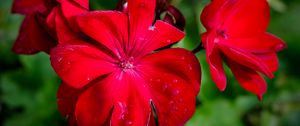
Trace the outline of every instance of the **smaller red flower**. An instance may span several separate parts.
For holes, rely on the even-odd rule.
[[[12,49],[15,53],[22,54],[33,54],[42,51],[48,53],[52,48],[56,46],[57,42],[57,37],[59,33],[55,30],[57,25],[55,25],[57,19],[60,22],[64,22],[60,27],[64,27],[69,28],[68,23],[72,24],[73,27],[75,22],[72,18],[75,14],[79,14],[87,11],[88,9],[88,0],[61,0],[58,2],[55,0],[14,0],[12,10],[13,13],[17,13],[25,15],[25,18],[22,24],[20,29],[19,34],[14,45]],[[77,30],[75,28],[70,30]],[[64,31],[61,29],[57,31]],[[56,16],[60,14],[60,17]],[[67,24],[66,21],[63,20],[67,20]]]
[[[55,5],[56,7],[56,0],[14,0],[12,10],[13,13],[17,13],[25,15],[25,17],[24,21],[23,21],[20,29],[19,34],[14,45],[12,49],[15,53],[22,54],[33,54],[38,52],[41,51],[49,52],[51,48],[53,48],[56,44],[56,42],[54,38],[48,33],[46,19],[51,10]]]
[[[241,86],[247,90],[257,95],[261,99],[263,94],[266,92],[267,86],[265,81],[259,73],[263,74],[270,78],[273,78],[273,73],[277,70],[279,65],[276,53],[286,47],[284,42],[270,33],[266,33],[266,31],[270,16],[269,7],[266,0],[213,0],[209,5],[205,7],[201,16],[201,21],[207,30],[208,31],[202,34],[202,38],[203,44],[206,49],[206,54],[212,78],[217,85],[218,88],[223,91],[226,86],[226,78],[222,61],[223,58],[230,68],[233,74]]]

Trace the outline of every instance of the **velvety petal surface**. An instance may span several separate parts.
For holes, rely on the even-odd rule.
[[[69,86],[68,84],[62,83],[59,87],[57,94],[57,102],[59,111],[68,121],[69,122],[69,126],[76,126],[77,124],[74,111],[75,110],[75,106],[77,102],[79,96],[84,90],[84,88],[80,89],[77,89]]]
[[[256,53],[267,53],[280,51],[288,46],[279,38],[269,33],[265,33],[255,37],[247,38],[230,38],[225,42],[229,44],[230,44],[231,47],[234,47],[239,48],[246,51]]]
[[[259,58],[252,54],[248,52],[243,51],[239,49],[230,47],[223,43],[224,44],[219,44],[219,46],[222,51],[222,53],[224,53],[227,59],[234,60],[234,61],[244,65],[252,69],[260,72],[264,74],[270,78],[273,78],[274,76],[271,70],[264,64],[262,60],[259,59]]]
[[[120,12],[114,11],[95,11],[83,15],[78,17],[77,21],[81,30],[86,34],[94,39],[99,43],[105,46],[119,56],[117,57],[124,56],[124,51],[126,51],[126,46],[125,46],[128,42],[128,18],[126,14]]]
[[[45,7],[45,3],[44,1],[46,0],[13,0],[12,11],[14,13],[27,14],[31,14],[37,12],[43,12],[47,10],[46,5]]]
[[[89,0],[72,0],[78,3],[79,5],[88,10],[89,8]]]
[[[55,17],[55,27],[58,40],[59,43],[62,44],[75,44],[79,41],[77,40],[83,40],[84,36],[81,34],[72,30],[65,17],[64,17],[60,8],[57,8],[57,11]]]
[[[77,0],[77,2],[76,2],[73,0],[60,0],[61,9],[64,16],[68,22],[68,23],[73,30],[75,31],[79,31],[77,24],[76,19],[77,16],[85,13],[88,12],[88,9],[87,9],[82,6],[86,6],[86,4],[88,4],[88,0]],[[81,1],[81,2],[79,3],[83,5],[79,5],[78,2]],[[85,3],[86,1],[87,3]]]
[[[212,79],[216,84],[219,89],[219,90],[224,91],[226,87],[226,79],[227,81],[223,65],[222,59],[220,53],[220,52],[217,48],[216,50],[212,50],[214,51],[210,53],[212,54],[206,53],[206,58],[209,65],[210,74]]]
[[[196,97],[199,91],[200,81],[200,68],[199,63],[195,56],[190,52],[183,49],[168,49],[147,56],[141,61],[141,65],[137,67],[143,75],[147,83],[148,89],[150,90],[153,102],[157,113],[158,119],[160,125],[164,125],[177,126],[184,125],[188,119],[192,116],[195,108],[195,103]]]
[[[279,65],[278,57],[277,56],[275,52],[272,52],[272,53],[256,54],[256,56],[264,62],[264,65],[265,63],[268,68],[269,66],[269,69],[273,72],[274,72],[278,69]]]
[[[213,0],[203,11],[201,18],[201,20],[206,28],[211,29],[213,28],[218,30],[218,31],[226,33],[229,37],[239,37],[254,36],[258,34],[264,33],[267,27],[269,21],[270,15],[269,9],[270,9],[266,0]]]
[[[56,45],[56,41],[49,35],[40,22],[38,22],[37,15],[35,14],[29,14],[31,15],[27,15],[22,23],[19,33],[19,34],[14,45],[12,49],[15,53],[22,54],[32,54],[36,53],[40,51],[49,52],[51,48],[52,48]]]
[[[144,81],[141,77],[137,76],[132,76],[134,72],[127,73],[120,71],[119,72],[113,73],[109,75],[104,79],[97,82],[82,94],[79,98],[75,110],[77,121],[80,126],[82,125],[97,126],[102,125],[123,126],[127,125],[138,126],[145,125],[149,124],[151,117],[151,110],[150,103],[147,92],[146,87],[142,87]],[[139,89],[144,88],[141,90]]]
[[[155,17],[155,10],[156,0],[128,0],[128,10],[130,29],[130,43],[133,45],[140,37],[144,37],[145,33],[146,32],[149,30],[147,29],[151,27]]]
[[[232,61],[228,61],[229,66],[234,76],[237,80],[240,85],[245,89],[257,95],[260,100],[261,100],[263,95],[266,91],[267,89],[267,85],[264,79],[255,71],[250,68],[243,66],[237,63]]]
[[[80,88],[88,84],[88,83],[101,76],[112,72],[115,68],[115,61],[104,53],[90,45],[86,44],[83,44],[79,45],[59,45],[51,51],[51,64],[54,69],[58,75],[62,78],[62,80],[71,86],[71,87]]]
[[[179,41],[180,40],[185,36],[184,32],[183,32],[171,25],[165,22],[159,20],[157,21],[156,21],[155,25],[149,28],[147,33],[145,37],[140,37],[135,44],[137,45],[133,45],[134,51],[135,52],[132,52],[131,56],[142,56],[151,52],[155,50],[169,45]]]

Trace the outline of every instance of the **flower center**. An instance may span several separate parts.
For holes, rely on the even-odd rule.
[[[122,69],[130,69],[134,68],[133,62],[133,58],[129,58],[129,59],[121,61],[119,64],[119,67]]]

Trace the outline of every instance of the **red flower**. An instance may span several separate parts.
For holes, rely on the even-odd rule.
[[[266,33],[266,29],[270,18],[269,7],[266,0],[213,0],[209,5],[205,7],[201,16],[201,20],[207,30],[208,31],[202,34],[202,40],[206,51],[207,61],[208,61],[213,81],[217,84],[218,88],[223,91],[226,86],[226,78],[222,62],[222,58],[223,58],[231,70],[233,74],[241,86],[247,90],[256,94],[260,99],[265,92],[267,87],[265,80],[261,77],[259,73],[263,74],[270,78],[274,77],[272,73],[278,69],[278,59],[275,53],[285,48],[285,43],[281,40],[270,33]]]
[[[52,48],[56,46],[57,40],[55,28],[51,27],[55,25],[55,16],[56,8],[60,8],[59,3],[61,3],[66,3],[61,5],[64,11],[64,15],[68,21],[71,20],[70,15],[73,16],[73,14],[78,12],[73,10],[71,11],[69,10],[79,6],[76,8],[82,8],[76,10],[88,10],[88,0],[60,0],[58,4],[55,0],[14,0],[12,11],[13,13],[17,13],[22,14],[26,16],[23,22],[17,39],[14,45],[12,50],[16,53],[23,54],[32,54],[36,53],[40,51],[49,52]]]
[[[98,125],[111,125],[115,126],[124,125],[133,125],[137,126],[154,125],[156,116],[159,124],[163,126],[169,125],[173,126],[178,125],[183,125],[193,114],[195,107],[195,100],[199,91],[200,81],[200,69],[198,60],[192,53],[183,49],[176,48],[155,52],[154,50],[168,45],[178,41],[183,38],[184,33],[170,25],[164,22],[158,20],[152,25],[155,15],[155,0],[128,0],[128,13],[113,11],[100,11],[90,12],[82,15],[77,18],[77,22],[82,32],[91,37],[91,41],[84,41],[80,39],[74,40],[76,44],[71,44],[63,42],[51,51],[51,60],[52,66],[65,83],[61,87],[58,93],[58,103],[61,112],[71,120],[79,125],[91,126]]]
[[[13,13],[17,13],[25,15],[25,18],[21,26],[21,28],[19,32],[18,38],[17,38],[12,50],[16,53],[23,54],[33,54],[37,52],[42,51],[49,52],[51,48],[53,48],[56,44],[56,42],[54,38],[50,36],[47,30],[47,26],[46,21],[47,16],[51,10],[56,4],[56,1],[54,0],[14,0],[12,10]]]

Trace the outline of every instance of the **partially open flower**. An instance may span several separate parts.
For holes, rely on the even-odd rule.
[[[271,34],[266,32],[266,29],[269,22],[270,14],[268,4],[266,0],[213,0],[209,5],[205,7],[201,16],[201,20],[207,30],[208,31],[202,34],[202,38],[203,44],[206,49],[206,57],[209,64],[211,75],[213,80],[217,85],[219,89],[223,91],[226,86],[226,78],[223,67],[222,58],[227,63],[236,79],[242,87],[251,92],[254,93],[261,99],[263,94],[266,92],[267,86],[265,81],[259,73],[263,74],[270,78],[273,78],[273,73],[277,70],[279,65],[276,53],[286,47],[285,43],[283,41]]]

